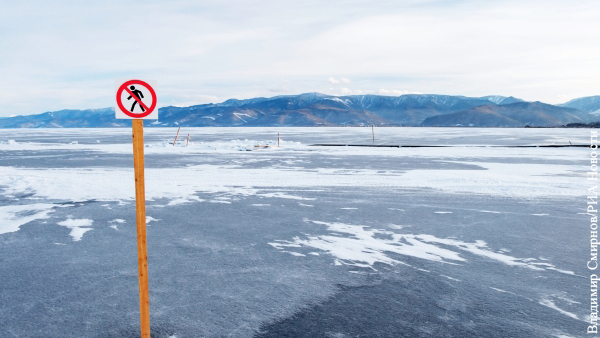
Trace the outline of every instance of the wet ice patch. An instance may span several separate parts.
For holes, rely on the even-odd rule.
[[[71,229],[70,235],[73,239],[73,241],[80,241],[83,235],[88,231],[92,230],[91,226],[94,220],[86,219],[75,219],[69,218],[64,221],[58,223],[58,225],[64,226]]]
[[[32,204],[28,205],[18,205],[0,206],[0,234],[15,232],[19,230],[22,225],[37,219],[47,219],[49,214],[56,205],[51,204]]]
[[[501,252],[495,252],[490,249],[485,241],[479,240],[472,243],[452,238],[440,238],[430,235],[399,234],[388,230],[375,229],[365,225],[355,225],[335,222],[307,221],[317,225],[325,226],[331,233],[324,235],[304,235],[304,237],[297,236],[291,240],[278,240],[269,244],[279,250],[289,251],[293,248],[307,247],[320,250],[329,254],[335,258],[336,263],[373,268],[374,263],[381,263],[390,265],[404,264],[397,255],[407,256],[450,264],[458,264],[468,261],[462,256],[466,253],[485,258],[511,266],[516,266],[540,271],[547,270],[557,270],[552,264],[545,262],[539,264],[535,258],[517,258]]]

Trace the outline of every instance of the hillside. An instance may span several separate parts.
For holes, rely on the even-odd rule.
[[[595,115],[600,115],[600,96],[592,96],[588,97],[584,97],[575,99],[563,104],[559,105],[559,106],[581,110],[581,111],[591,113]]]
[[[450,114],[440,115],[428,118],[423,121],[423,126],[462,126],[485,127],[523,127],[527,125],[534,126],[559,126],[570,123],[587,123],[595,121],[596,117],[590,114],[582,112],[576,109],[555,106],[539,102],[516,102],[511,104],[501,105],[488,105],[476,107],[463,111]]]

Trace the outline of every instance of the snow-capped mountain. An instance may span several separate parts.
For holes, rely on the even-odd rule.
[[[596,117],[577,109],[555,106],[539,103],[529,103],[513,97],[497,96],[472,97],[428,94],[413,94],[397,96],[364,95],[334,96],[317,93],[304,93],[306,94],[277,96],[269,98],[262,97],[242,100],[232,99],[216,104],[206,104],[187,107],[164,107],[159,109],[159,122],[145,121],[146,125],[155,127],[168,126],[186,126],[191,127],[214,126],[317,126],[392,125],[419,126],[424,124],[433,125],[472,125],[465,116],[478,116],[476,126],[501,126],[529,124],[542,126],[563,124],[575,122],[585,123],[595,121]],[[71,127],[110,127],[131,126],[130,120],[115,120],[113,108],[81,110],[65,110],[34,115],[0,118],[0,128]],[[482,114],[492,110],[494,114]],[[507,122],[506,118],[513,119]]]
[[[571,123],[587,123],[595,121],[596,117],[587,113],[571,108],[559,107],[539,102],[516,102],[511,104],[501,105],[488,105],[476,107],[456,113],[435,116],[428,118],[423,121],[423,126],[463,126],[486,127],[523,127],[527,125],[534,126],[559,126]]]
[[[566,103],[558,105],[564,107],[573,108],[589,113],[596,115],[600,115],[600,96],[588,96],[590,97],[585,97],[574,99]]]

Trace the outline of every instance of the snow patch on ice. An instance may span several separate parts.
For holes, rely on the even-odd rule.
[[[336,222],[327,222],[304,220],[317,225],[324,226],[329,230],[331,234],[313,236],[309,235],[294,237],[292,241],[280,240],[268,244],[279,250],[287,250],[294,247],[308,247],[318,249],[331,255],[341,264],[352,265],[362,267],[372,267],[376,262],[390,265],[405,264],[394,255],[409,256],[449,264],[455,264],[468,261],[461,256],[463,252],[486,258],[512,266],[521,267],[539,271],[556,269],[552,264],[546,263],[542,266],[532,258],[516,258],[500,252],[495,252],[490,249],[485,241],[478,240],[473,243],[466,242],[450,238],[440,238],[430,235],[399,234],[388,230],[375,229],[365,225],[355,225]]]
[[[83,235],[88,231],[92,230],[91,226],[94,220],[86,219],[75,219],[69,218],[64,221],[58,223],[58,225],[64,226],[71,229],[70,235],[73,239],[73,241],[80,241]]]
[[[388,224],[388,226],[389,228],[398,230],[402,229],[406,227],[410,227],[410,225],[403,225],[391,224],[392,223]]]
[[[184,198],[177,198],[173,199],[167,203],[167,206],[179,205],[183,204],[196,202],[200,202],[205,201],[197,196],[191,195],[193,196],[188,196]]]
[[[288,199],[301,200],[312,201],[317,199],[315,198],[308,198],[299,196],[291,195],[281,192],[276,192],[274,193],[263,193],[257,194],[260,196],[272,198],[281,198]]]
[[[490,287],[490,289],[503,293],[515,294],[512,292],[508,291],[492,287]]]
[[[0,144],[9,145],[15,145],[19,144],[13,139],[9,139],[11,140],[4,141],[0,141]]]
[[[125,220],[121,219],[115,219],[111,221],[109,221],[109,224],[112,223],[117,223],[122,224],[126,222]],[[118,228],[116,224],[112,224],[108,226],[111,228],[112,228],[116,230],[118,230]]]
[[[294,256],[301,257],[306,257],[306,255],[300,253],[289,251],[285,251],[285,250],[281,252],[286,252]]]
[[[147,224],[151,222],[156,222],[162,220],[160,219],[156,219],[150,216],[146,216],[146,224]]]
[[[272,151],[277,150],[301,150],[307,148],[300,142],[295,142],[280,140],[278,147],[277,139],[265,140],[250,140],[246,139],[242,140],[237,139],[228,141],[200,142],[186,142],[186,138],[182,136],[173,147],[173,139],[165,140],[161,142],[145,144],[146,152],[152,154],[159,153],[205,153],[210,152],[227,153],[243,151],[266,150]],[[122,149],[112,149],[112,152],[120,152]],[[99,148],[98,150],[103,150]]]
[[[430,170],[414,170],[406,172],[391,172],[381,174],[369,169],[347,171],[323,168],[315,170],[291,170],[287,168],[247,168],[236,165],[200,165],[181,168],[147,168],[145,173],[146,179],[146,196],[149,201],[162,198],[173,200],[174,204],[198,200],[197,192],[237,195],[260,195],[264,197],[304,200],[316,200],[282,192],[270,192],[260,193],[258,187],[281,188],[345,187],[430,188],[455,193],[478,193],[510,196],[514,198],[559,195],[580,195],[573,180],[581,177],[569,177],[572,166],[548,165],[537,167],[535,174],[520,169],[529,164],[477,164],[487,166],[489,170],[476,170],[476,176],[472,170],[439,170],[439,174],[432,175]],[[35,193],[32,197],[71,201],[95,200],[100,201],[133,201],[135,196],[134,181],[128,168],[98,168],[32,169],[0,167],[0,185],[5,187],[4,194],[14,195],[26,192]],[[396,207],[389,210],[403,210]],[[87,189],[79,189],[83,185]]]
[[[441,275],[439,276],[444,277],[451,280],[461,282],[461,280],[445,275]]]
[[[557,311],[564,315],[565,315],[574,319],[579,320],[579,317],[575,314],[564,310],[558,307],[552,300],[548,299],[544,299],[540,301],[539,300],[539,304],[548,307]]]
[[[47,219],[55,206],[52,204],[31,204],[27,205],[18,205],[0,206],[0,234],[15,232],[19,230],[21,226],[34,220],[39,219]]]

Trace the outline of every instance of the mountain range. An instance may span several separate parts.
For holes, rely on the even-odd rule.
[[[466,126],[489,127],[555,126],[571,123],[588,123],[600,120],[600,96],[579,98],[560,105],[552,105],[539,102],[527,102],[514,97],[496,96],[472,97],[428,94],[412,94],[397,96],[366,95],[334,96],[316,93],[255,98],[243,100],[231,99],[221,103],[179,107],[172,106],[159,108],[159,121],[148,120],[143,123],[151,127],[268,126],[359,126],[363,125],[396,126]],[[113,108],[81,110],[64,110],[40,114],[0,118],[0,128],[41,128],[96,127],[124,127],[132,125],[129,120],[116,120]]]

